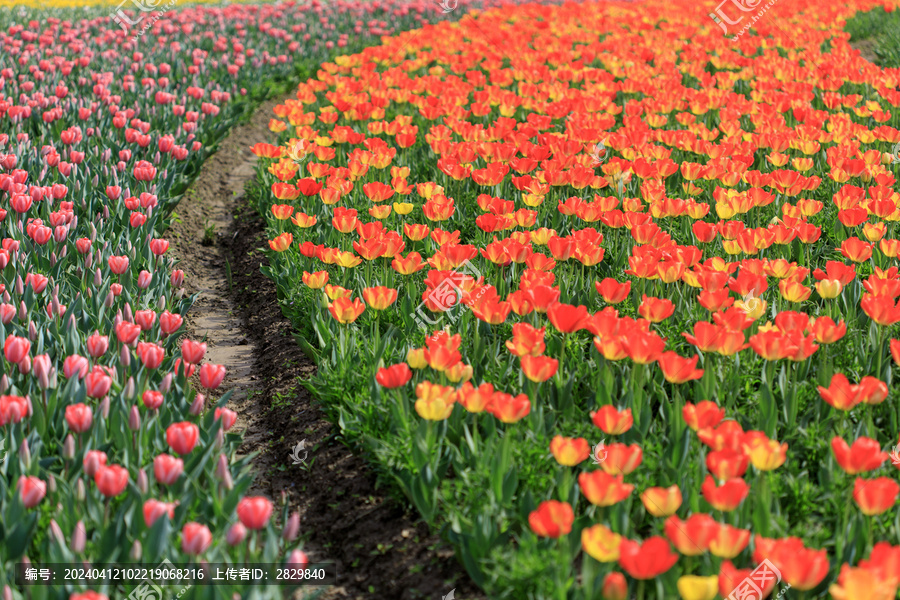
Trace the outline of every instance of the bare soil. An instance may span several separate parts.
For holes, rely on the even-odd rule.
[[[195,339],[206,336],[209,359],[229,369],[220,391],[234,390],[229,406],[239,414],[236,428],[245,431],[241,454],[259,453],[253,461],[258,472],[252,493],[265,495],[277,502],[283,497],[300,512],[304,548],[312,562],[337,562],[338,585],[325,589],[322,599],[387,600],[441,599],[454,588],[456,600],[487,598],[469,579],[450,548],[388,491],[377,488],[375,472],[343,441],[339,429],[330,422],[300,381],[314,373],[316,367],[294,342],[292,325],[280,312],[274,284],[259,271],[268,262],[261,249],[267,246],[263,220],[243,199],[245,184],[254,178],[256,157],[248,149],[259,141],[273,141],[267,125],[277,101],[264,102],[246,124],[236,127],[208,161],[176,210],[177,217],[167,234],[174,254],[179,258],[188,292],[201,294],[188,315],[188,335]],[[292,449],[303,440],[310,454],[302,464],[293,464]],[[215,234],[205,234],[211,225]]]

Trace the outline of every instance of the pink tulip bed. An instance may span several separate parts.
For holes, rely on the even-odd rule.
[[[16,564],[76,563],[88,566],[112,564],[262,563],[300,567],[308,562],[299,542],[299,520],[284,504],[247,494],[253,475],[250,457],[235,458],[240,436],[230,432],[237,418],[226,395],[216,393],[227,370],[207,360],[204,340],[185,338],[185,316],[195,298],[183,292],[184,275],[170,253],[166,232],[174,207],[203,162],[229,130],[265,98],[308,75],[339,52],[357,51],[395,32],[461,16],[471,5],[464,1],[453,14],[427,2],[288,2],[273,4],[187,5],[149,17],[128,11],[131,31],[112,20],[112,6],[77,9],[4,8],[0,13],[0,331],[3,342],[0,378],[0,581],[1,598],[125,598],[139,582],[69,581],[25,588],[15,582]],[[185,587],[156,582],[180,597],[282,597],[289,588],[249,584]]]

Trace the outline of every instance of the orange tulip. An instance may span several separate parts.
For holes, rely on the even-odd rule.
[[[880,444],[876,440],[866,437],[861,437],[854,441],[851,447],[846,441],[837,435],[831,439],[831,446],[836,460],[841,468],[850,475],[854,475],[879,468],[887,459],[889,455],[881,450]]]
[[[618,534],[613,532],[603,524],[599,524],[583,529],[581,535],[582,546],[586,553],[599,562],[614,562],[618,560],[619,556],[619,547],[623,538]]]
[[[717,531],[717,535],[710,541],[709,549],[711,554],[721,558],[732,559],[742,552],[749,542],[751,531],[737,528],[727,524],[720,524]]]
[[[622,475],[611,475],[603,471],[582,472],[578,477],[578,483],[583,495],[592,504],[598,506],[611,506],[620,502],[629,496],[634,489],[634,485],[624,483]]]
[[[530,410],[530,402],[528,396],[524,394],[520,394],[514,397],[509,394],[495,391],[485,410],[493,415],[503,423],[513,423],[517,422],[529,414]]]
[[[645,509],[651,514],[656,517],[668,517],[674,514],[681,505],[682,501],[682,496],[680,488],[675,484],[667,488],[653,487],[649,488],[642,493],[640,497]]]
[[[880,515],[894,506],[900,491],[900,486],[892,479],[885,476],[871,480],[857,478],[854,485],[853,498],[860,509],[867,516]]]
[[[335,299],[328,305],[328,309],[332,316],[341,324],[346,324],[354,322],[365,309],[365,305],[357,298],[352,300],[346,297],[340,297]]]
[[[538,383],[546,381],[555,375],[559,365],[559,361],[550,357],[526,355],[520,358],[522,371],[529,380]]]
[[[682,521],[676,516],[670,516],[665,522],[664,527],[665,535],[675,548],[682,554],[686,556],[700,556],[709,549],[709,544],[716,535],[719,527],[718,523],[709,514],[699,513],[691,515],[688,519]]]
[[[272,250],[278,252],[284,252],[291,246],[293,239],[292,233],[284,233],[269,241],[269,245]]]
[[[616,280],[612,278],[606,278],[600,282],[595,282],[595,287],[599,295],[609,304],[618,304],[626,299],[631,290],[631,281],[620,283]]]
[[[661,354],[657,360],[661,370],[666,380],[674,384],[680,384],[701,378],[704,372],[702,369],[694,369],[700,357],[696,355],[692,358],[685,358],[672,351],[668,351]]]
[[[364,288],[362,292],[363,297],[367,305],[374,310],[384,310],[396,301],[398,296],[398,290],[381,286],[374,287]]]
[[[632,409],[622,409],[621,411],[610,405],[605,405],[598,410],[590,413],[593,424],[605,433],[609,435],[620,435],[630,430],[633,425]]]
[[[591,452],[588,442],[583,438],[569,438],[557,435],[551,440],[550,447],[550,451],[558,463],[563,466],[574,466],[582,462],[587,459]]]
[[[714,428],[721,422],[725,414],[725,410],[718,407],[718,405],[712,401],[704,400],[695,405],[691,403],[686,403],[682,411],[683,418],[688,426],[695,432],[705,428]]]
[[[310,288],[313,289],[320,289],[326,285],[330,275],[325,271],[321,271],[310,273],[304,270],[302,277],[302,282]]]
[[[675,307],[674,303],[670,300],[650,297],[644,295],[641,304],[638,308],[638,313],[643,317],[652,323],[659,323],[666,319],[674,313]]]
[[[643,455],[641,447],[636,444],[628,446],[618,443],[607,446],[607,459],[601,463],[601,468],[608,473],[613,475],[628,474],[632,472],[641,464]]]

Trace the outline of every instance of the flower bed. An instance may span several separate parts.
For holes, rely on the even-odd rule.
[[[298,541],[299,518],[266,498],[246,496],[251,482],[250,457],[235,458],[240,436],[230,432],[237,415],[227,407],[229,394],[214,398],[226,369],[204,360],[206,343],[184,338],[184,315],[194,299],[183,294],[183,275],[170,255],[164,233],[173,208],[202,163],[235,122],[286,81],[313,68],[340,48],[360,49],[383,34],[454,16],[425,3],[285,3],[274,5],[193,6],[149,15],[126,13],[134,28],[122,28],[105,8],[47,12],[34,8],[4,9],[0,17],[0,337],[5,340],[0,368],[0,583],[5,597],[23,598],[24,586],[14,583],[16,564],[83,563],[87,565],[209,562],[306,563]],[[31,589],[36,597],[123,597],[140,583],[69,582]],[[282,597],[283,589],[271,586],[255,590],[266,597]],[[191,598],[203,588],[176,586],[180,598]],[[246,593],[253,587],[245,583],[215,590]]]
[[[841,599],[896,596],[900,563],[896,521],[898,412],[891,357],[900,363],[897,219],[898,73],[861,60],[839,28],[845,18],[883,2],[773,4],[745,32],[687,1],[499,8],[393,37],[376,47],[326,63],[273,117],[280,144],[259,143],[258,207],[269,223],[273,279],[320,370],[310,385],[349,437],[372,451],[426,521],[444,530],[474,580],[497,598],[729,597],[750,585]]]

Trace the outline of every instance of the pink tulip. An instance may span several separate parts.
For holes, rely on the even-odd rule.
[[[109,498],[120,495],[125,489],[127,485],[129,477],[128,472],[125,468],[118,465],[110,465],[108,466],[100,466],[94,475],[94,480],[101,494]]]
[[[7,338],[4,345],[4,353],[7,360],[11,363],[18,364],[25,358],[30,350],[31,342],[26,338],[20,337],[10,334]]]
[[[20,476],[17,487],[22,501],[26,508],[32,508],[38,505],[42,501],[45,496],[47,488],[46,482],[34,476]]]
[[[171,521],[174,517],[174,512],[175,504],[163,502],[153,499],[148,499],[143,505],[143,514],[145,523],[148,528],[152,526],[157,519],[166,514]]]
[[[207,350],[207,345],[208,344],[187,339],[183,339],[181,347],[183,360],[187,363],[197,365],[202,361]]]
[[[104,398],[109,392],[113,380],[102,370],[98,366],[85,377],[85,382],[88,397],[98,399]]]
[[[87,476],[92,478],[100,467],[107,464],[108,457],[104,452],[96,450],[91,450],[86,453],[83,463],[84,471]]]
[[[201,386],[207,389],[216,389],[221,383],[226,373],[226,370],[224,366],[207,363],[200,367],[200,380]]]
[[[169,486],[176,482],[183,472],[184,464],[182,460],[166,454],[160,454],[153,461],[154,476],[159,483]]]
[[[273,509],[272,502],[265,497],[258,496],[244,498],[238,503],[237,510],[238,517],[243,525],[252,530],[258,530],[265,527],[269,519]]]
[[[197,443],[199,435],[199,428],[195,424],[184,421],[170,425],[166,431],[166,440],[170,447],[177,453],[181,455],[189,454],[193,449]]]
[[[65,419],[69,427],[73,432],[82,433],[90,430],[92,423],[92,409],[83,403],[76,404],[67,406],[65,410]]]
[[[209,529],[204,525],[194,522],[189,522],[182,528],[182,550],[185,554],[194,555],[202,554],[211,544],[212,540],[212,535]]]
[[[246,538],[247,530],[242,523],[235,523],[228,531],[226,535],[226,542],[231,546],[235,546],[241,543]]]
[[[235,424],[237,417],[237,413],[230,409],[226,408],[216,408],[214,412],[214,419],[222,419],[222,428],[226,431],[230,430]]]

